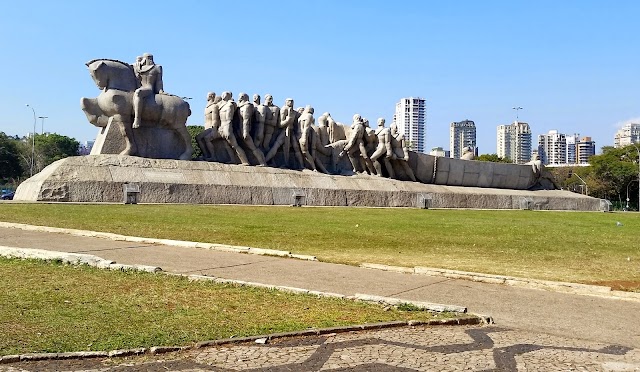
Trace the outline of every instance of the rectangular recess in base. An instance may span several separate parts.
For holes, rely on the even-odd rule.
[[[418,193],[416,196],[416,200],[417,206],[415,207],[422,209],[427,209],[431,208],[432,204],[432,194]]]

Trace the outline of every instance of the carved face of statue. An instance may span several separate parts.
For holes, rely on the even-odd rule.
[[[260,105],[260,95],[256,94],[254,94],[253,97],[253,101],[256,105]]]
[[[207,101],[211,101],[210,102],[214,100],[216,96],[214,92],[209,92],[207,95]]]
[[[221,94],[222,100],[227,101],[231,99],[232,97],[232,93],[228,91],[226,91]]]
[[[265,101],[268,106],[274,105],[273,104],[273,97],[269,94],[268,93],[265,97]]]
[[[248,101],[249,98],[247,94],[245,93],[240,93],[238,97],[238,101],[241,102]]]
[[[143,65],[154,65],[153,55],[148,53],[144,53],[146,54],[143,54],[142,59]]]
[[[359,114],[355,114],[353,117],[353,122],[356,123],[360,123],[362,122],[362,118]]]
[[[288,108],[292,108],[294,104],[294,103],[293,99],[289,98],[285,100],[285,106],[290,107]]]
[[[397,130],[397,125],[394,123],[392,123],[390,127],[391,133],[395,135],[398,131]]]
[[[377,123],[379,127],[383,127],[385,123],[385,119],[383,118],[379,118],[377,121]]]
[[[362,120],[363,124],[365,127],[369,127],[369,123],[368,119],[364,118]]]

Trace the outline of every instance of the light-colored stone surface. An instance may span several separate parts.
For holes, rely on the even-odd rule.
[[[193,152],[190,135],[186,128],[186,121],[191,112],[189,104],[181,98],[164,92],[162,77],[162,67],[154,63],[152,55],[146,53],[133,66],[121,61],[105,59],[92,60],[86,64],[94,81],[101,92],[96,98],[81,98],[81,107],[90,123],[100,128],[91,154],[113,154],[138,155],[150,158],[161,158],[190,159]]]
[[[587,210],[599,210],[599,200],[574,193],[558,190],[542,190],[536,191],[490,188],[445,186],[401,181],[366,175],[343,176],[323,174],[306,170],[302,172],[268,167],[250,167],[220,163],[151,159],[119,155],[92,155],[84,157],[71,157],[57,161],[20,185],[13,200],[36,201],[112,202],[124,202],[122,185],[126,182],[140,185],[139,203],[191,203],[292,205],[294,192],[304,192],[306,205],[405,207],[416,207],[419,194],[430,196],[432,208],[461,208],[518,209],[522,198],[527,198],[542,209]],[[437,165],[449,165],[451,159],[438,158]],[[499,169],[498,165],[510,166],[519,171],[518,164],[495,164],[492,168]]]
[[[150,370],[195,371],[331,371],[335,370],[384,371],[407,370],[420,371],[640,371],[640,350],[616,345],[492,326],[416,326],[312,336],[285,338],[271,341],[261,345],[251,342],[234,345],[213,346],[160,356],[117,360],[99,359],[79,360],[29,361],[0,365],[0,371],[4,372],[45,370],[70,371],[129,371]]]

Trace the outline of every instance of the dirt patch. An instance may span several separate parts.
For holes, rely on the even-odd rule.
[[[606,286],[610,287],[614,290],[633,292],[640,292],[640,281],[635,280],[610,280],[608,281],[598,281],[587,283],[594,285]]]

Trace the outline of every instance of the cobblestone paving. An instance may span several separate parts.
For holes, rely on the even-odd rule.
[[[640,371],[640,350],[621,346],[508,329],[494,326],[440,326],[432,327],[420,326],[326,335],[275,340],[265,345],[253,344],[230,345],[191,350],[180,353],[158,356],[147,356],[130,359],[49,361],[0,365],[0,372],[29,371],[168,371],[423,371]]]

